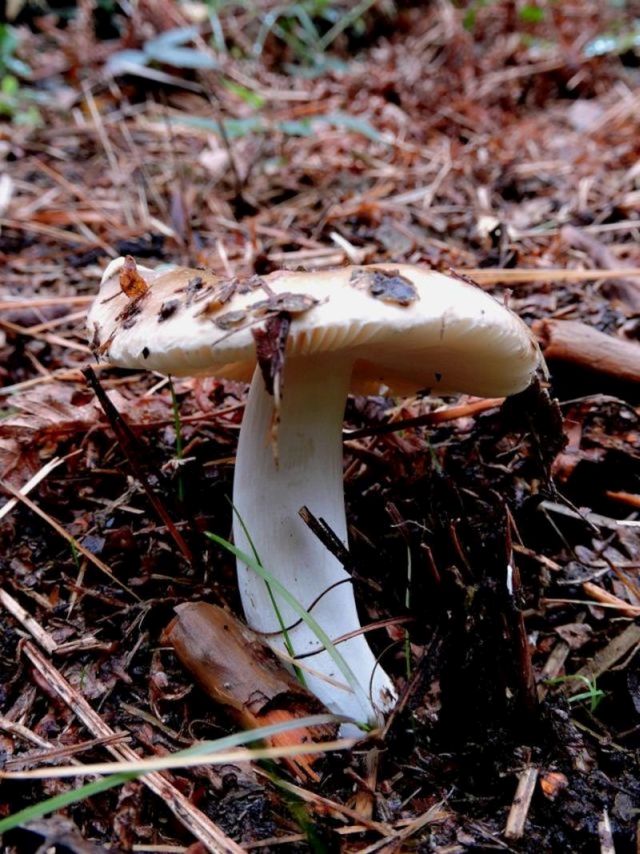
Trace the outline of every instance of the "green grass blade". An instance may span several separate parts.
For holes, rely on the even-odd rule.
[[[145,772],[116,772],[108,776],[39,802],[0,820],[0,834],[32,821],[134,779],[143,776]],[[349,718],[328,714],[309,716],[291,721],[268,725],[254,730],[236,733],[211,741],[206,741],[169,755],[173,758],[178,757],[190,757],[224,750],[267,738],[285,731],[316,726],[328,723],[350,721]],[[78,774],[82,774],[82,766],[78,766]]]
[[[53,812],[117,786],[136,778],[138,774],[131,773],[120,773],[88,783],[80,787],[44,800],[0,820],[0,835],[19,826],[43,817]]]
[[[229,551],[262,578],[267,581],[283,600],[291,607],[318,638],[354,693],[365,707],[371,704],[358,680],[344,658],[319,624],[297,599],[267,570],[258,562],[224,538],[211,532],[206,532],[206,536]],[[361,721],[360,725],[366,724]]]
[[[282,634],[285,647],[290,657],[295,659],[295,650],[291,642],[287,628],[274,595],[273,591],[268,581],[265,581],[268,594]],[[237,518],[240,525],[254,556],[256,563],[262,565],[261,560],[244,520],[231,500],[229,500],[234,514]],[[304,687],[307,687],[301,668],[294,666],[295,673],[297,678]]]

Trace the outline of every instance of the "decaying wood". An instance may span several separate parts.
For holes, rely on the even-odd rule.
[[[164,802],[178,820],[211,852],[232,852],[232,854],[242,854],[243,850],[171,783],[167,776],[158,772],[151,772],[141,777],[142,782]],[[91,733],[95,737],[112,739],[118,734],[107,725],[88,703],[67,681],[62,675],[31,642],[27,641],[22,648],[24,653],[36,670],[46,681],[49,687],[77,716]],[[128,745],[120,743],[109,743],[104,746],[116,759],[132,761],[138,761],[140,757]]]
[[[242,728],[251,729],[327,711],[319,700],[304,689],[280,663],[275,655],[259,636],[221,607],[202,602],[180,604],[175,610],[177,615],[164,632],[163,638],[172,645],[179,659],[216,703],[226,707]],[[279,733],[266,740],[272,746],[329,740],[335,736],[336,726],[325,725]],[[312,779],[319,779],[312,767],[317,756],[292,756],[284,760],[297,775]]]
[[[605,334],[580,322],[551,319],[537,320],[533,325],[533,329],[540,342],[546,359],[552,361],[568,362],[593,372],[604,374],[626,382],[640,383],[640,344]]]

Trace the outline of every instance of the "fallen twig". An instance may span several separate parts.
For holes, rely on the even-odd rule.
[[[640,344],[605,334],[578,321],[546,319],[537,321],[533,325],[533,330],[541,344],[545,358],[549,361],[567,362],[593,372],[604,374],[626,382],[640,383]]]
[[[608,269],[586,269],[582,270],[564,269],[478,268],[456,270],[472,279],[482,286],[525,284],[536,282],[577,282],[626,277],[640,277],[640,268],[612,267]]]
[[[54,653],[57,648],[57,643],[45,629],[32,617],[28,613],[7,591],[0,589],[0,602],[4,607],[14,618],[36,641],[48,654]]]
[[[107,565],[70,534],[55,520],[33,502],[27,496],[22,494],[13,488],[8,482],[0,480],[0,487],[8,492],[20,502],[24,504],[32,511],[45,521],[60,535],[99,569],[115,584],[119,587],[124,590],[136,600],[141,601],[140,597],[125,584],[116,577]]]
[[[505,829],[505,837],[514,840],[522,838],[534,791],[539,772],[539,768],[529,767],[520,773],[518,784],[508,817]]]
[[[598,602],[606,604],[616,607],[619,611],[621,615],[633,618],[640,616],[640,607],[632,605],[619,597],[591,582],[584,582],[582,586],[584,592]]]

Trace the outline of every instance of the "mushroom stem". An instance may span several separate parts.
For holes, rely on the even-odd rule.
[[[237,547],[249,555],[253,551],[242,526],[243,522],[263,566],[308,610],[332,640],[360,628],[350,576],[301,519],[298,510],[305,504],[316,517],[322,517],[343,543],[347,541],[342,464],[342,426],[344,409],[352,368],[352,360],[333,356],[287,358],[286,362],[277,436],[278,456],[277,464],[270,441],[274,412],[274,398],[267,393],[259,368],[254,372],[240,435],[234,479],[234,536]],[[304,659],[314,673],[303,670],[305,682],[330,710],[361,721],[375,722],[396,698],[392,683],[377,662],[362,633],[336,646],[358,681],[361,691],[350,690],[331,656],[325,650]],[[261,632],[276,633],[268,640],[273,647],[287,651],[280,624],[267,585],[250,567],[238,562],[238,582],[243,605],[249,626]],[[322,643],[292,608],[272,591],[290,642],[296,655],[322,649]],[[323,675],[341,683],[345,689],[323,679]]]

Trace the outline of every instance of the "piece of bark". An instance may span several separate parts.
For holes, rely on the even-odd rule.
[[[561,237],[568,244],[574,248],[587,253],[597,266],[605,269],[624,266],[608,247],[586,232],[570,225],[565,225],[561,230]],[[609,298],[620,300],[633,313],[640,312],[640,281],[630,278],[621,277],[606,282],[602,287],[602,293]]]
[[[545,319],[537,321],[533,324],[533,330],[541,345],[545,358],[549,361],[559,361],[571,363],[592,372],[604,374],[624,382],[640,383],[640,344],[605,334],[578,321]]]
[[[243,729],[253,729],[267,725],[328,712],[319,700],[300,685],[258,635],[222,608],[203,602],[180,604],[175,610],[177,615],[163,633],[163,640],[171,644],[181,662],[213,700],[226,708]],[[271,747],[329,740],[335,737],[337,727],[331,724],[285,731],[265,740]],[[317,755],[301,755],[282,759],[299,778],[315,780],[319,779],[312,767]]]

